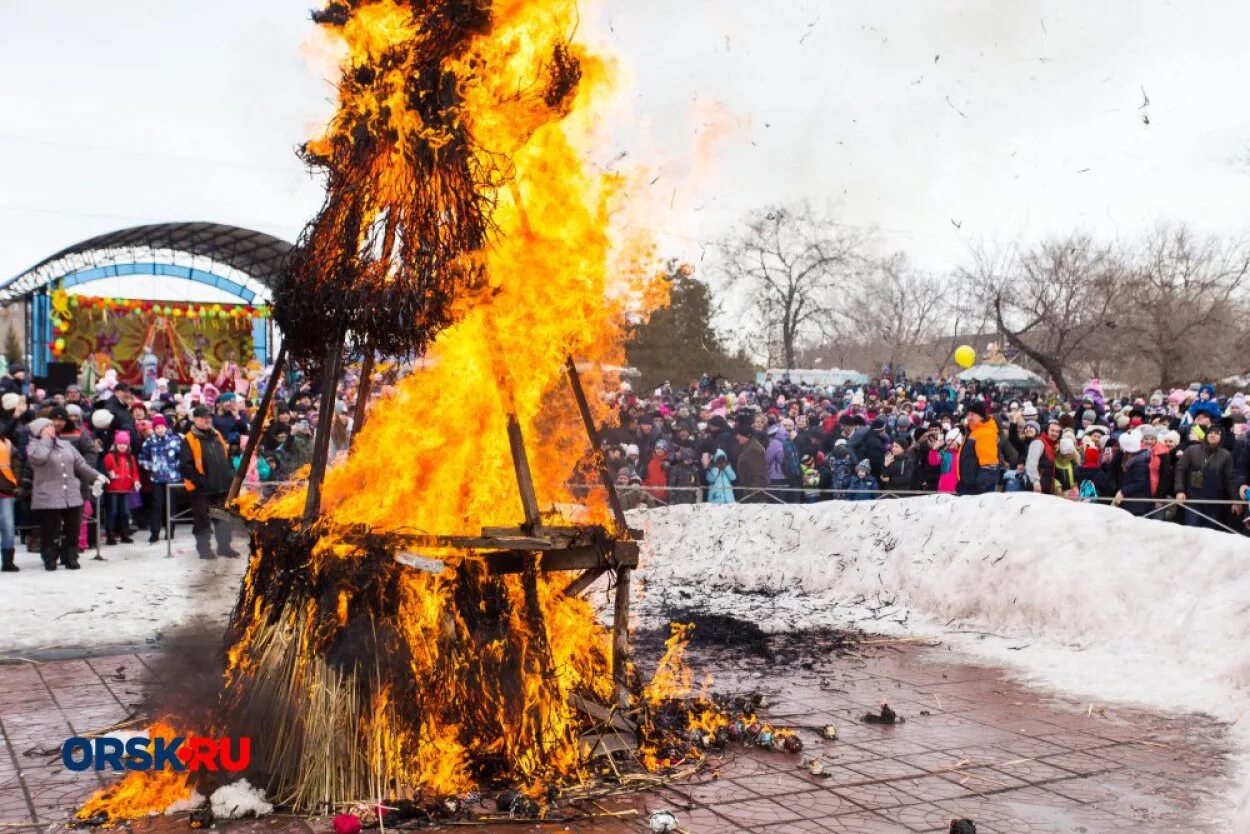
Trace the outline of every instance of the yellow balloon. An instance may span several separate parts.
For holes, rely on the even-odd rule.
[[[955,350],[954,357],[956,363],[961,367],[966,369],[972,366],[976,360],[976,353],[973,347],[966,345],[962,345]]]

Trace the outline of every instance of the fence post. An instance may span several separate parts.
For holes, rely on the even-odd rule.
[[[171,519],[172,515],[172,510],[171,506],[172,498],[172,493],[171,484],[167,482],[163,485],[165,492],[164,522],[166,541],[166,558],[172,558],[172,548],[171,533],[172,523]]]
[[[101,553],[102,516],[101,515],[103,496],[94,496],[95,512],[96,541],[95,548],[96,554],[92,559],[98,561],[106,561]]]

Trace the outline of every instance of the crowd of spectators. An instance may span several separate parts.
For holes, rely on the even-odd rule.
[[[667,383],[641,396],[626,382],[613,397],[618,419],[602,430],[605,457],[626,508],[676,503],[797,502],[870,499],[924,493],[975,495],[996,491],[1031,491],[1069,500],[1103,500],[1134,514],[1205,527],[1240,529],[1250,476],[1250,409],[1242,392],[1218,397],[1211,384],[1107,398],[1097,380],[1091,380],[1080,396],[1065,401],[1052,391],[1016,391],[997,385],[930,377],[920,380],[887,368],[878,380],[865,385],[814,385],[788,377],[741,384],[705,376],[682,388]]]

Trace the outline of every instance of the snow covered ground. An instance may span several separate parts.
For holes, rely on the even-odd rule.
[[[182,624],[197,622],[223,627],[237,597],[246,559],[200,561],[196,556],[190,532],[184,529],[174,541],[173,558],[166,558],[165,541],[148,546],[144,532],[140,543],[102,547],[103,562],[93,560],[94,550],[81,554],[81,570],[46,572],[37,556],[20,548],[16,559],[21,572],[0,574],[0,604],[4,624],[0,631],[0,657],[28,654],[40,650],[143,646]],[[236,536],[235,549],[247,547],[242,537]]]
[[[656,625],[681,608],[731,614],[772,632],[822,626],[857,626],[875,632],[933,635],[966,652],[1012,669],[1027,680],[1098,700],[1128,702],[1170,711],[1201,711],[1234,723],[1250,713],[1250,539],[1133,517],[1120,509],[1067,502],[1030,494],[998,494],[972,498],[937,496],[888,501],[779,506],[683,506],[633,512],[630,523],[646,531],[638,604],[644,621]],[[1233,729],[1244,749],[1250,750],[1250,730]],[[1242,798],[1243,823],[1250,832],[1250,804]],[[1243,767],[1243,785],[1250,785],[1250,769]]]
[[[1024,679],[1102,702],[1124,702],[1171,711],[1202,711],[1233,723],[1234,739],[1250,751],[1250,696],[1250,539],[1132,517],[1121,510],[1022,494],[997,494],[975,498],[936,496],[889,501],[773,506],[684,506],[631,512],[631,524],[646,530],[636,610],[642,624],[660,626],[681,608],[733,614],[772,632],[822,626],[857,626],[874,633],[932,635],[973,656],[1016,671]],[[19,553],[20,574],[0,574],[1,657],[52,649],[143,645],[185,622],[223,626],[237,595],[245,560],[196,560],[189,531],[176,540],[174,558],[165,558],[164,544],[105,547],[106,563],[83,556],[81,571],[44,572],[34,554]],[[1243,829],[1250,832],[1250,803],[1244,803]],[[1250,786],[1250,766],[1241,782]]]

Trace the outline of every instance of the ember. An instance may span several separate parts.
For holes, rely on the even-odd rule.
[[[251,524],[252,559],[227,633],[227,667],[215,722],[254,741],[252,779],[275,805],[300,811],[348,810],[365,825],[397,815],[418,820],[463,815],[489,789],[499,813],[535,818],[596,777],[624,784],[629,772],[689,766],[732,739],[790,753],[801,749],[797,735],[762,724],[749,706],[696,695],[682,656],[689,628],[676,628],[653,680],[642,688],[628,659],[629,580],[638,552],[611,488],[572,525],[555,507],[575,503],[563,485],[594,443],[597,401],[584,395],[575,355],[596,387],[604,364],[619,364],[625,325],[662,301],[664,291],[647,242],[612,230],[623,184],[618,174],[594,173],[584,160],[608,75],[606,65],[566,38],[578,24],[574,0],[330,2],[314,19],[346,45],[337,113],[325,136],[307,145],[304,156],[327,174],[327,201],[294,254],[274,306],[290,358],[315,369],[332,397],[346,344],[365,355],[425,352],[426,366],[373,408],[345,460],[327,469],[329,431],[320,430],[307,485],[264,503],[247,496],[235,505]],[[127,778],[83,808],[115,819],[159,811],[190,793],[191,784]],[[605,572],[616,580],[615,634],[609,635],[579,594]]]

